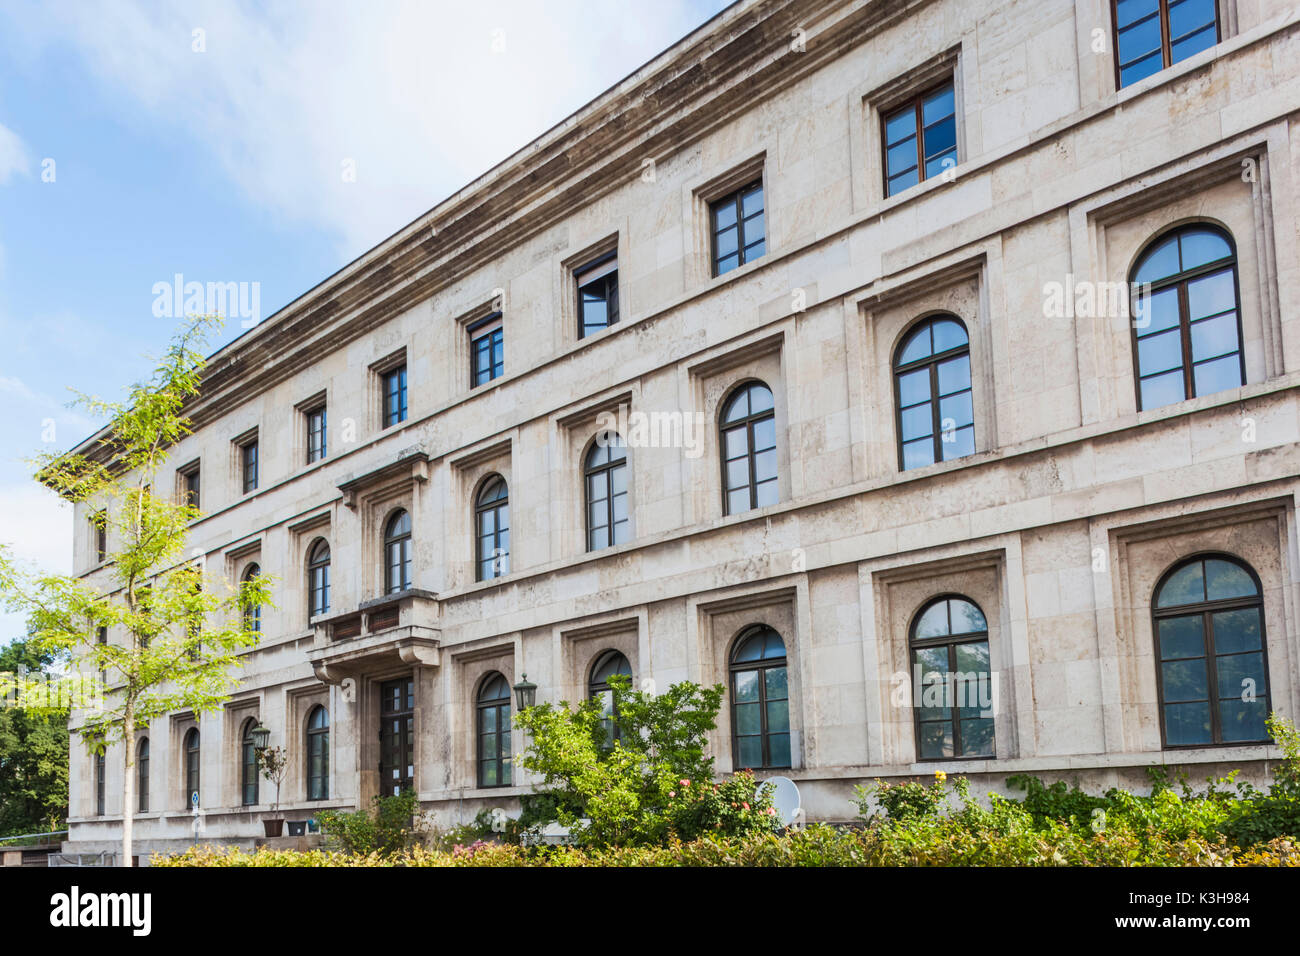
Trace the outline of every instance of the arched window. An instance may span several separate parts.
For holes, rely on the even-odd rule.
[[[1196,223],[1164,234],[1149,245],[1135,264],[1131,279],[1138,297],[1133,306],[1132,329],[1139,409],[1149,409],[1240,386],[1245,380],[1236,261],[1231,236],[1219,228]]]
[[[586,457],[584,471],[587,521],[587,545],[589,552],[630,541],[627,476],[627,456],[624,440],[617,433],[609,432],[600,436],[593,444]]]
[[[777,503],[779,498],[774,404],[771,390],[761,382],[754,381],[737,388],[724,404],[721,420],[721,440],[725,514],[734,514]]]
[[[308,603],[309,617],[327,613],[330,607],[330,547],[323,539],[318,539],[309,552],[308,569]]]
[[[399,510],[388,520],[384,534],[385,572],[385,585],[387,593],[395,593],[409,589],[411,585],[412,557],[412,539],[410,514],[405,510]]]
[[[95,772],[96,802],[96,815],[102,816],[106,814],[106,787],[105,776],[106,762],[104,753],[97,753],[94,760]]]
[[[598,657],[592,667],[589,680],[589,698],[599,702],[602,709],[606,746],[612,746],[613,742],[619,739],[619,732],[614,720],[615,712],[613,692],[609,684],[609,677],[622,674],[630,679],[632,674],[630,664],[625,656],[617,650],[608,650]]]
[[[1228,556],[1208,555],[1186,560],[1169,571],[1157,586],[1153,608],[1162,732],[1165,748],[1268,741],[1265,723],[1269,710],[1269,688],[1261,587],[1252,568]]]
[[[477,748],[478,786],[483,787],[506,786],[511,784],[511,689],[505,678],[500,673],[492,673],[482,682],[477,701]]]
[[[259,770],[256,750],[252,732],[258,725],[257,718],[249,718],[242,724],[241,743],[241,801],[244,806],[258,804],[259,794]]]
[[[137,768],[138,811],[142,813],[149,811],[149,773],[150,745],[148,737],[142,737],[137,746],[136,764]]]
[[[200,735],[197,728],[191,728],[184,738],[185,799],[187,806],[194,806],[199,794],[200,784]]]
[[[900,469],[909,470],[974,454],[975,446],[969,339],[964,324],[954,316],[944,315],[922,321],[911,329],[898,347],[894,362],[899,441]]]
[[[785,768],[791,766],[787,662],[784,642],[776,631],[763,624],[751,628],[737,639],[730,661],[734,768]]]
[[[307,800],[323,800],[329,798],[329,715],[325,706],[317,706],[310,713],[307,726]]]
[[[912,675],[917,683],[913,708],[916,715],[917,753],[918,760],[994,757],[994,726],[990,658],[987,621],[979,607],[962,596],[947,596],[930,601],[915,618],[911,627]]]
[[[249,631],[260,632],[260,604],[244,609],[244,628]],[[243,582],[252,582],[261,574],[259,564],[252,563],[245,570],[242,576]]]
[[[476,501],[475,511],[477,580],[484,581],[503,576],[509,573],[509,510],[508,491],[506,483],[499,475],[494,475],[483,484]]]

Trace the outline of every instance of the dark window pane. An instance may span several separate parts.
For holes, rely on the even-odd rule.
[[[989,717],[961,721],[962,755],[974,757],[992,756],[994,752],[994,720]]]
[[[953,748],[952,725],[950,721],[920,724],[919,733],[919,749],[921,759],[939,759],[954,756]]]
[[[1216,665],[1218,681],[1217,696],[1225,699],[1232,698],[1249,700],[1266,692],[1266,685],[1263,656],[1261,652],[1221,656],[1216,659]]]
[[[1212,736],[1209,703],[1204,703],[1167,704],[1164,709],[1167,743],[1171,746],[1180,746],[1212,743]]]
[[[759,676],[758,671],[743,671],[735,673],[735,683],[734,690],[736,703],[753,702],[759,701]]]
[[[768,766],[775,767],[787,767],[791,766],[789,733],[774,733],[769,736],[769,750],[770,754]]]
[[[1163,683],[1163,700],[1170,702],[1201,700],[1209,697],[1206,663],[1202,658],[1186,660],[1162,662],[1161,667]]]
[[[950,117],[932,126],[927,126],[924,135],[924,150],[926,158],[933,157],[947,152],[956,148],[956,130],[955,117]]]
[[[1223,742],[1265,741],[1269,739],[1265,723],[1269,710],[1267,697],[1261,696],[1251,701],[1236,699],[1221,701],[1219,705]]]
[[[1166,660],[1204,656],[1205,648],[1201,614],[1162,619],[1158,623],[1159,650],[1161,658]]]
[[[736,734],[741,735],[755,735],[761,733],[761,720],[760,705],[756,703],[738,703],[734,708],[736,724]]]
[[[1228,611],[1217,612],[1212,615],[1212,623],[1215,649],[1218,654],[1233,654],[1261,648],[1260,608],[1255,607]]]

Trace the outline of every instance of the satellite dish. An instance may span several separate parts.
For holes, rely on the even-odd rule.
[[[756,791],[756,798],[761,797],[764,788],[773,788],[773,805],[782,826],[790,826],[795,820],[800,808],[800,795],[797,785],[789,778],[782,776],[775,776],[761,782]]]

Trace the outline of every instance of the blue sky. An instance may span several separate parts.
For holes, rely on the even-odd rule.
[[[247,4],[232,1],[161,4],[129,0],[101,3],[7,1],[0,9],[0,536],[21,558],[56,572],[71,569],[71,510],[31,481],[24,459],[42,448],[68,448],[92,432],[96,423],[66,406],[69,386],[111,398],[149,369],[148,355],[164,348],[174,320],[154,315],[154,285],[181,273],[187,281],[258,283],[262,319],[534,138],[722,9],[724,0],[623,0],[618,5],[572,0],[482,0],[471,5],[437,0]],[[0,614],[0,641],[22,634],[22,620]],[[241,331],[236,320],[228,325],[222,342]]]

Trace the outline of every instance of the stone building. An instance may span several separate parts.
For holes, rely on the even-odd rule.
[[[446,825],[529,792],[508,727],[512,688],[526,672],[541,700],[582,699],[618,670],[659,689],[683,679],[728,687],[711,750],[721,773],[746,765],[796,780],[809,819],[849,820],[855,783],[948,771],[995,790],[1013,773],[1141,786],[1149,765],[1181,765],[1195,781],[1237,766],[1258,780],[1279,753],[1264,733],[1264,715],[1300,710],[1296,517],[1300,311],[1292,126],[1300,110],[1300,29],[1286,0],[865,0],[747,0],[733,5],[543,136],[214,355],[188,436],[172,450],[178,494],[194,489],[206,514],[191,531],[206,570],[235,580],[256,570],[278,581],[240,689],[218,713],[175,713],[140,731],[148,790],[136,819],[141,853],[190,842],[190,792],[204,808],[205,838],[252,842],[271,797],[245,778],[245,731],[259,721],[293,756],[281,803],[290,823],[405,785]],[[96,761],[73,747],[70,847],[109,849],[121,830],[119,760]],[[89,581],[102,574],[86,510],[77,513],[76,567]]]

